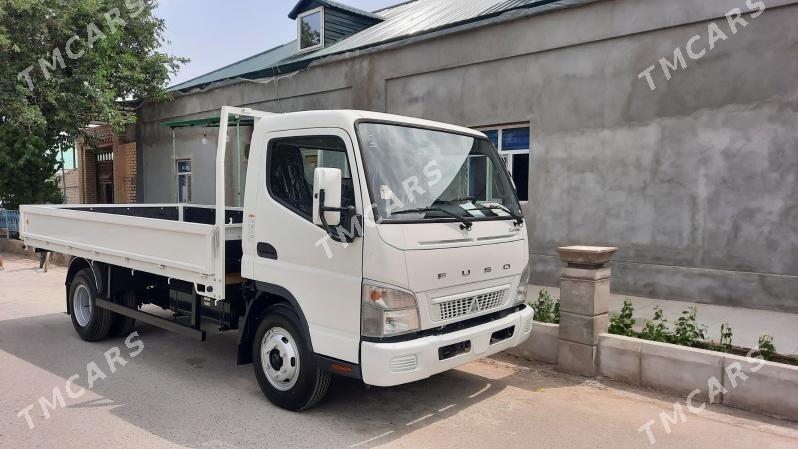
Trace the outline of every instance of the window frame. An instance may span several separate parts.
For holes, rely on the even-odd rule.
[[[324,7],[322,6],[306,11],[298,15],[296,20],[297,24],[297,49],[298,53],[305,53],[324,48],[325,44],[325,14]],[[301,29],[302,19],[316,13],[320,13],[320,43],[314,46],[302,48]]]
[[[531,159],[534,147],[532,143],[532,130],[531,123],[527,122],[522,122],[513,124],[475,127],[474,129],[482,132],[493,131],[497,131],[497,150],[500,156],[505,163],[511,179],[514,181],[513,172],[513,163],[515,155],[528,155],[531,163]],[[529,148],[525,149],[507,150],[503,150],[503,131],[509,129],[518,129],[525,128],[529,129]],[[518,200],[522,203],[528,203],[528,200],[524,201]],[[506,158],[502,156],[511,156]],[[528,189],[529,186],[524,186]]]
[[[191,190],[193,174],[192,162],[192,158],[181,158],[175,160],[176,186],[177,197],[176,199],[178,204],[192,204],[192,188]],[[181,177],[186,177],[187,181],[187,197],[184,201],[180,202],[180,181]],[[188,162],[190,167],[189,171],[180,171],[179,165],[183,162]]]
[[[357,207],[357,184],[355,184],[355,174],[353,170],[349,155],[349,148],[347,147],[346,140],[341,136],[333,134],[305,134],[292,136],[278,137],[269,140],[265,157],[266,159],[265,168],[266,166],[265,179],[266,189],[269,196],[273,200],[293,213],[313,224],[313,219],[312,214],[309,214],[291,204],[273,192],[271,181],[272,177],[273,149],[281,143],[298,139],[315,138],[334,138],[339,140],[343,145],[343,152],[346,157],[346,161],[352,181],[355,186],[355,202],[354,206]],[[321,150],[324,151],[335,151],[333,150]],[[343,177],[341,179],[348,179]],[[311,184],[311,191],[313,187]],[[314,150],[319,151],[319,149]]]
[[[354,124],[356,140],[359,156],[359,161],[362,165],[363,174],[365,182],[365,190],[371,199],[375,198],[370,181],[368,165],[365,161],[365,157],[362,152],[365,147],[361,134],[360,126],[363,124],[380,124],[447,133],[450,134],[464,136],[492,143],[490,139],[484,136],[475,135],[471,133],[442,127],[382,119],[364,118],[366,119],[357,119]],[[407,219],[385,218],[380,216],[376,203],[370,206],[374,218],[380,224],[418,224],[441,223],[451,223],[458,222],[458,219],[446,217],[441,218]],[[501,221],[507,219],[504,217],[474,217],[468,219],[473,222],[484,221]],[[517,191],[516,194],[516,200],[522,213],[523,213],[523,202],[517,199]]]

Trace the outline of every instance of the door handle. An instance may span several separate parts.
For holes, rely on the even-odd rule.
[[[270,244],[263,242],[259,242],[257,245],[257,253],[259,257],[268,259],[277,260],[278,258],[277,252],[275,248]]]

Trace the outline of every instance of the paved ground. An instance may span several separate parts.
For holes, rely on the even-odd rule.
[[[637,430],[650,419],[658,420],[653,428],[657,448],[790,449],[798,448],[798,425],[716,406],[699,415],[690,414],[667,435],[659,421],[659,412],[672,411],[675,398],[612,383],[607,385],[557,373],[546,365],[517,366],[518,360],[502,358],[480,362],[410,385],[385,389],[367,389],[352,381],[338,381],[323,404],[308,412],[294,415],[271,406],[261,395],[249,366],[235,367],[233,352],[235,335],[211,333],[203,344],[144,325],[138,328],[145,349],[133,359],[121,339],[89,344],[78,339],[64,310],[62,268],[43,275],[33,272],[34,260],[9,259],[0,277],[0,448],[48,447],[71,448],[115,448],[186,447],[209,448],[337,448],[360,447],[410,448],[651,448],[647,436]],[[106,377],[97,379],[92,389],[74,399],[67,396],[65,380],[77,374],[73,394],[88,386],[87,364],[94,362]],[[66,407],[48,411],[50,418],[45,419],[37,400],[44,395],[51,401],[54,387],[64,394]],[[103,353],[116,345],[127,362],[111,374]],[[33,402],[33,430],[17,413]]]
[[[757,348],[759,337],[765,334],[772,336],[778,352],[785,354],[798,354],[798,315],[794,314],[769,311],[667,300],[661,300],[625,295],[611,294],[610,313],[619,312],[625,299],[630,299],[635,307],[636,328],[642,329],[647,319],[652,319],[654,306],[660,306],[663,310],[663,317],[672,323],[680,316],[681,312],[694,305],[698,308],[697,321],[708,327],[708,337],[718,341],[720,337],[720,330],[722,323],[729,323],[733,331],[733,345],[748,348]],[[555,298],[559,297],[559,288],[553,287],[530,286],[528,297],[532,300],[536,299],[540,290],[545,289]]]

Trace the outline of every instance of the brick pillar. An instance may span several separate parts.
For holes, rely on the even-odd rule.
[[[114,170],[114,202],[118,204],[128,204],[136,202],[136,145],[135,143],[120,143],[116,142],[114,146],[114,160],[113,164]]]
[[[578,246],[557,248],[560,256],[566,265],[562,270],[560,281],[560,317],[558,368],[563,371],[593,377],[597,372],[598,335],[607,331],[611,271],[607,264],[618,248]]]

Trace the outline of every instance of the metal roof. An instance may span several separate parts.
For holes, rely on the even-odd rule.
[[[373,12],[383,21],[329,46],[310,53],[297,54],[296,40],[289,43],[186,82],[173,86],[170,90],[184,90],[235,77],[260,78],[303,68],[315,60],[324,57],[367,48],[440,30],[486,20],[516,9],[532,9],[542,12],[593,2],[597,0],[416,0],[402,3]]]
[[[296,19],[299,14],[304,11],[303,8],[306,4],[312,2],[333,8],[339,9],[345,11],[358,15],[375,19],[382,20],[380,16],[373,13],[356,8],[345,4],[330,0],[300,0],[295,6],[289,14],[289,18]]]
[[[168,127],[174,129],[178,128],[201,127],[219,127],[221,122],[221,117],[218,116],[204,118],[170,121],[160,123],[160,126]],[[244,126],[250,126],[254,124],[254,118],[250,117],[244,117],[236,118],[234,114],[230,114],[229,119],[228,126],[232,127],[237,125]]]
[[[193,79],[184,82],[169,88],[170,91],[175,91],[208,84],[214,82],[238,77],[268,68],[275,67],[277,63],[294,56],[298,48],[296,40],[280,46],[279,46],[213,71]]]

